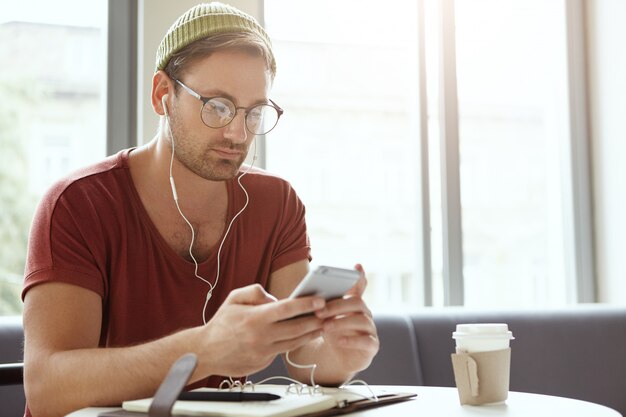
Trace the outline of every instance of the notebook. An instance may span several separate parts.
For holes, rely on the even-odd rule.
[[[311,394],[307,392],[300,394],[288,392],[286,385],[274,385],[264,384],[256,387],[255,392],[269,393],[279,395],[280,399],[269,401],[224,402],[216,401],[176,401],[172,410],[172,416],[238,417],[290,417],[307,415],[319,417],[344,413],[367,407],[373,407],[414,397],[415,393],[397,393],[379,389],[374,390],[379,401],[374,400],[368,388],[364,386],[352,386],[348,388],[322,388],[322,393]],[[123,402],[123,408],[126,412],[147,413],[153,399],[145,399]],[[200,390],[214,391],[217,389],[205,388]]]

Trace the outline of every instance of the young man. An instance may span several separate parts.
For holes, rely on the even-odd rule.
[[[326,303],[317,297],[285,299],[309,269],[310,253],[304,218],[304,207],[288,183],[261,170],[241,165],[256,136],[272,129],[283,111],[268,98],[276,66],[268,36],[253,18],[229,6],[215,3],[198,5],[181,16],[170,29],[159,47],[151,97],[154,110],[161,116],[159,131],[153,141],[139,148],[124,150],[55,184],[42,201],[32,225],[24,287],[25,385],[29,416],[57,416],[88,406],[119,404],[123,400],[152,396],[174,361],[187,352],[195,352],[200,362],[192,378],[193,386],[217,386],[226,376],[242,377],[265,368],[277,355],[289,352],[288,363],[317,364],[315,382],[328,385],[341,383],[368,366],[379,347],[371,314],[361,298],[366,283],[362,268],[360,280],[345,298]],[[291,375],[308,383],[310,370],[289,366]]]

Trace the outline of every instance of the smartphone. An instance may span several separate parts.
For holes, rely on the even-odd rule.
[[[330,300],[342,297],[358,280],[360,276],[359,271],[352,269],[346,269],[327,266],[319,266],[314,270],[310,271],[294,290],[289,297],[291,299],[304,296],[316,295],[326,300]]]

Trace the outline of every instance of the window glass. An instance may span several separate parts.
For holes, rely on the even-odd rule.
[[[56,180],[73,170],[105,156],[105,101],[107,1],[58,0],[54,1],[17,1],[0,0],[0,97],[0,221],[0,305],[0,315],[20,314],[22,307],[20,297],[29,227],[35,207],[43,192]]]
[[[307,207],[307,223],[313,249],[313,263],[349,267],[360,261],[368,272],[369,286],[365,296],[370,306],[379,309],[422,305],[423,295],[417,239],[421,232],[418,227],[419,151],[417,52],[417,10],[416,3],[399,0],[379,2],[361,0],[300,2],[285,0],[265,0],[265,24],[272,38],[279,69],[271,96],[286,110],[276,129],[267,136],[266,166],[269,171],[285,177],[291,182]]]
[[[563,238],[565,234],[562,172],[568,133],[566,116],[567,109],[565,52],[564,3],[538,0],[476,0],[456,2],[456,35],[459,111],[460,157],[464,260],[465,306],[527,306],[547,304],[561,304],[566,302],[566,262]]]

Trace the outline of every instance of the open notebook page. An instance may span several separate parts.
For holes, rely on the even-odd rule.
[[[335,407],[343,403],[360,400],[371,395],[364,387],[351,387],[347,389],[329,388],[323,388],[323,394],[304,394],[287,393],[287,385],[274,385],[264,384],[256,387],[255,392],[273,393],[282,397],[278,400],[264,401],[229,402],[211,401],[176,401],[171,415],[205,416],[210,417],[289,417],[322,411]],[[147,412],[150,406],[152,398],[139,400],[123,402],[123,410],[137,412]],[[205,388],[200,390],[216,391],[217,389]]]

